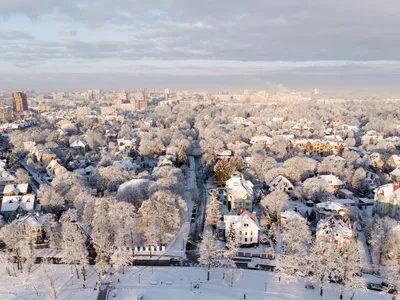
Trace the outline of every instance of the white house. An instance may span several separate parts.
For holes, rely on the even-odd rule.
[[[251,138],[250,142],[252,145],[257,144],[261,144],[269,146],[273,144],[273,139],[271,137],[264,135],[258,135]]]
[[[242,246],[249,246],[258,243],[259,229],[260,231],[259,223],[255,212],[251,213],[247,211],[242,210],[239,215],[224,215],[225,233],[225,237],[233,236],[238,244]]]
[[[214,153],[217,159],[227,159],[232,157],[233,155],[231,150],[226,150],[222,149],[220,150],[215,150]]]
[[[25,195],[5,196],[4,195],[2,202],[0,211],[3,212],[15,212],[21,210],[25,212],[32,211],[34,210],[35,200],[35,195],[31,194],[30,194]]]
[[[60,164],[59,160],[55,159],[54,159],[47,165],[46,170],[47,175],[53,178],[63,169],[66,169]]]
[[[277,191],[289,192],[293,190],[294,188],[293,184],[285,177],[281,175],[279,175],[269,183],[269,190],[270,192]]]
[[[318,178],[329,185],[332,193],[336,193],[335,192],[343,187],[344,187],[345,183],[338,178],[337,176],[331,175],[319,175]]]
[[[391,183],[381,186],[374,190],[375,193],[374,197],[375,203],[375,210],[378,215],[383,216],[389,216],[393,218],[400,219],[400,185]]]
[[[244,179],[242,174],[239,172],[235,172],[232,176],[226,183],[226,187],[228,207],[230,207],[230,210],[237,210],[241,208],[251,211],[253,207],[254,194],[253,189],[253,184],[249,181]]]
[[[350,226],[343,221],[341,217],[336,215],[337,216],[332,216],[326,219],[320,220],[317,225],[316,238],[318,240],[335,241],[339,249],[341,249],[346,241],[348,241],[352,238],[354,233]]]
[[[87,143],[79,139],[76,140],[72,143],[70,145],[71,148],[78,149],[84,149],[87,145]]]

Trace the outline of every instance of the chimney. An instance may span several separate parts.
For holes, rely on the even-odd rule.
[[[253,221],[256,221],[256,212],[254,211],[253,210],[252,215],[251,217]]]

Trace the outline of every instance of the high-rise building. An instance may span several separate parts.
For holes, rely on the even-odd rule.
[[[27,95],[25,93],[19,92],[14,92],[12,93],[13,101],[13,107],[14,111],[18,112],[23,111],[27,111],[28,109]]]
[[[77,107],[76,112],[78,117],[79,116],[85,116],[90,114],[90,108],[86,106],[81,106],[83,107]]]

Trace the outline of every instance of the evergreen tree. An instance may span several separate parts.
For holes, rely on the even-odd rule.
[[[184,146],[182,146],[179,148],[178,157],[178,161],[179,165],[186,165],[187,163],[187,155],[186,150]]]

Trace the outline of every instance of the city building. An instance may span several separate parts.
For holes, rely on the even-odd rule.
[[[13,103],[13,107],[14,111],[18,112],[23,111],[27,111],[28,109],[27,95],[25,93],[19,92],[14,92],[12,93]]]
[[[77,116],[85,116],[90,114],[90,108],[86,106],[81,106],[83,107],[77,107],[76,112]]]
[[[38,105],[38,111],[51,111],[55,109],[52,107],[53,106],[47,103],[41,103],[39,104]]]

